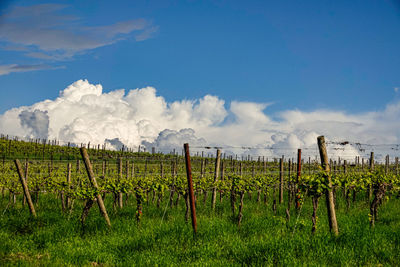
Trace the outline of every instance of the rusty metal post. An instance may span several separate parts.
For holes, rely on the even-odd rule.
[[[184,146],[185,154],[186,168],[188,184],[189,197],[191,214],[192,224],[193,230],[196,235],[197,232],[197,224],[196,217],[195,202],[193,188],[192,176],[191,169],[191,165],[189,148],[189,144],[185,142]]]

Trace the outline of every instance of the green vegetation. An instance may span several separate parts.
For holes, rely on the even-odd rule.
[[[327,225],[325,206],[320,207],[320,217],[316,234],[311,234],[311,218],[312,206],[307,198],[298,218],[293,215],[289,225],[285,223],[283,207],[278,206],[277,216],[273,216],[271,206],[257,204],[254,198],[250,201],[246,196],[243,222],[239,230],[231,215],[227,198],[223,204],[217,203],[215,214],[211,212],[208,205],[198,204],[198,235],[194,239],[190,223],[185,223],[184,215],[185,211],[184,204],[168,209],[162,221],[166,201],[162,203],[162,208],[158,209],[153,205],[144,205],[144,216],[139,226],[135,219],[135,203],[132,198],[122,211],[112,211],[112,198],[107,198],[107,206],[113,226],[109,231],[96,207],[92,209],[83,228],[78,220],[83,205],[78,205],[71,214],[60,214],[59,200],[48,194],[40,198],[37,208],[38,218],[32,219],[26,207],[22,209],[20,197],[14,207],[10,207],[4,212],[8,200],[3,197],[1,202],[2,212],[0,219],[0,265],[30,265],[34,264],[53,265],[154,265],[189,264],[230,265],[253,264],[306,265],[398,265],[400,261],[400,223],[398,210],[400,200],[394,198],[384,204],[380,211],[380,218],[374,229],[370,229],[368,221],[368,208],[365,202],[360,199],[347,213],[343,199],[339,199],[338,221],[341,233],[337,238],[330,235]]]
[[[17,159],[27,159],[25,158],[41,160],[71,160],[80,159],[79,147],[73,144],[68,144],[63,146],[59,145],[57,140],[33,139],[29,141],[8,138],[7,136],[1,135],[0,138],[0,152],[3,160],[19,158]],[[80,146],[89,147],[89,152],[93,157],[100,158],[116,158],[122,156],[132,158],[140,158],[147,157],[151,154],[144,152],[138,153],[126,148],[122,151],[116,151],[106,150],[105,145],[96,145],[88,143],[90,144],[80,144]],[[153,157],[171,157],[168,155],[154,154]]]
[[[55,146],[48,146],[49,153],[39,158],[34,154],[36,143],[9,141],[2,139],[0,145],[3,161],[0,166],[0,265],[84,265],[88,266],[109,265],[300,265],[400,265],[400,250],[399,179],[397,166],[386,166],[376,165],[373,171],[357,165],[338,168],[331,172],[340,234],[336,237],[330,234],[324,196],[327,186],[325,176],[316,163],[304,164],[301,179],[296,178],[294,165],[285,163],[283,203],[279,204],[279,162],[221,160],[221,170],[218,180],[214,182],[215,159],[194,157],[192,161],[193,180],[196,197],[198,234],[194,237],[188,215],[186,175],[182,157],[89,149],[99,189],[95,190],[89,182],[83,163],[79,159],[78,149]],[[10,159],[17,157],[23,159],[28,184],[35,206],[37,217],[31,216],[23,198],[22,190],[14,164]],[[105,197],[105,205],[113,227],[108,228],[95,202],[84,222],[81,218],[85,206],[99,194]],[[211,193],[215,187],[217,191],[216,209],[211,209]],[[8,145],[15,148],[9,154]],[[296,202],[301,204],[298,210],[295,206]],[[68,169],[71,174],[68,182]]]

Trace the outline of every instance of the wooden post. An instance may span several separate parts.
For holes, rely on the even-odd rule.
[[[186,168],[188,184],[189,197],[191,214],[192,224],[193,230],[196,235],[197,232],[197,225],[196,216],[195,201],[193,189],[192,175],[191,170],[190,154],[189,149],[189,144],[185,142],[184,146],[185,154]]]
[[[221,164],[221,169],[220,176],[221,180],[224,180],[225,176],[225,164],[226,166],[225,161],[222,161]]]
[[[264,155],[263,158],[263,172],[265,175],[267,167],[267,163],[264,158]]]
[[[174,181],[175,181],[176,175],[176,163],[177,162],[173,161],[171,163],[171,173],[173,180]],[[176,190],[175,191],[175,186],[173,182],[171,189],[170,198],[170,204],[172,207],[173,200],[173,196]],[[179,194],[178,195],[179,197]]]
[[[374,171],[374,152],[371,152],[370,155],[369,166],[370,172]],[[370,184],[367,191],[368,201],[370,204],[372,197],[373,191],[372,184]]]
[[[323,169],[326,173],[325,172],[325,177],[327,180],[328,184],[328,188],[326,191],[326,203],[327,207],[329,224],[331,232],[332,232],[336,235],[340,234],[339,233],[338,228],[334,203],[334,198],[332,188],[332,183],[330,175],[330,168],[328,162],[328,157],[326,149],[325,139],[324,136],[320,136],[317,138],[321,161],[321,165]]]
[[[201,160],[200,176],[203,180],[204,177],[205,169],[205,162],[203,158]]]
[[[129,179],[130,177],[130,165],[129,160],[126,160],[126,179]]]
[[[24,176],[22,167],[18,159],[15,159],[14,161],[16,166],[20,181],[23,188],[24,194],[27,200],[29,209],[31,214],[35,217],[36,217],[36,213],[35,210],[27,184],[25,179]]]
[[[162,160],[160,163],[160,172],[161,180],[165,179],[164,178],[164,166]]]
[[[301,177],[301,149],[298,149],[297,166],[297,176],[296,181],[297,187],[296,204],[296,208],[299,209],[301,205],[300,202],[300,198],[301,198],[300,194],[300,190],[298,186],[300,177]]]
[[[144,173],[143,177],[146,178],[147,172],[148,163],[148,159],[146,157],[144,168]]]
[[[71,185],[71,171],[72,167],[71,163],[68,163],[67,168],[67,179],[68,189],[70,189]],[[71,201],[69,196],[67,196],[66,200],[66,204],[67,208],[69,208],[71,203],[70,203]]]
[[[350,208],[350,201],[351,187],[346,187],[345,185],[343,189],[344,191],[344,195],[346,199],[346,206],[348,212]],[[347,160],[343,160],[343,170],[344,174],[347,174]]]
[[[123,174],[123,164],[122,157],[120,157],[118,161],[118,170],[119,178],[119,182],[122,182]],[[121,191],[117,192],[117,195],[118,207],[121,208],[123,207],[123,195]]]
[[[225,179],[225,161],[222,161],[221,164],[221,168],[220,177],[222,181]],[[224,193],[220,192],[220,202],[222,203],[223,194]]]
[[[77,163],[76,169],[79,174],[80,172],[80,161],[78,158]]]
[[[25,181],[28,182],[29,165],[28,159],[26,159],[25,164]],[[23,200],[23,204],[25,207],[26,202],[26,198],[24,194]]]
[[[220,149],[217,149],[215,164],[214,182],[214,185],[212,195],[212,201],[211,205],[212,209],[215,209],[216,199],[216,197],[217,189],[215,184],[218,180],[220,169],[220,163],[221,153]]]
[[[289,157],[288,164],[288,183],[289,195],[293,193],[293,185],[291,179],[291,168],[292,162],[290,158]],[[290,198],[288,201],[290,202]]]
[[[373,171],[374,169],[374,152],[371,152],[370,157],[369,168],[370,166],[370,171]]]
[[[385,174],[386,176],[389,172],[389,155],[386,155],[385,160]]]
[[[105,177],[106,166],[106,162],[104,159],[102,162],[102,175],[104,179]]]
[[[279,187],[279,204],[282,204],[283,202],[283,192],[284,188],[283,179],[283,172],[284,170],[283,165],[283,161],[284,157],[283,155],[281,159],[280,157],[280,165],[279,178],[280,182]]]
[[[287,224],[290,220],[290,215],[291,201],[293,190],[292,192],[291,174],[291,160],[289,157],[288,162],[288,178],[287,182],[288,190],[287,206],[286,213],[286,218]]]
[[[90,162],[90,161],[86,148],[82,147],[80,150],[86,169],[91,185],[96,189],[99,190],[99,188],[93,172],[92,166]],[[102,198],[99,192],[96,197],[97,201],[100,211],[106,222],[109,227],[111,227],[111,225],[105,206]]]
[[[42,156],[42,160],[44,160],[45,156],[46,141],[47,140],[43,139],[43,147]],[[11,140],[10,141],[11,143]]]

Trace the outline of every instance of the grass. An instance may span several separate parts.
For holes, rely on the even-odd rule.
[[[311,235],[311,217],[312,209],[310,200],[306,199],[299,216],[292,208],[290,224],[286,223],[284,210],[287,204],[278,206],[277,216],[273,216],[271,207],[246,198],[242,225],[239,230],[232,218],[228,197],[222,203],[218,203],[215,212],[210,211],[208,200],[206,207],[200,199],[197,208],[198,220],[198,234],[194,238],[190,222],[186,223],[184,218],[185,206],[182,200],[178,207],[169,207],[163,219],[163,214],[166,202],[158,210],[154,204],[144,205],[142,223],[138,226],[135,220],[135,199],[131,196],[128,203],[121,211],[113,211],[110,195],[105,203],[112,223],[112,230],[107,229],[96,205],[90,212],[83,228],[80,223],[79,218],[83,203],[77,203],[71,215],[60,214],[60,200],[50,194],[43,194],[37,206],[37,218],[30,217],[28,208],[22,206],[20,196],[14,206],[5,210],[8,202],[8,196],[0,197],[0,266],[19,265],[85,266],[168,265],[305,265],[309,266],[332,265],[359,265],[368,266],[400,264],[400,216],[398,210],[400,206],[400,200],[394,197],[384,203],[379,212],[379,220],[374,229],[370,229],[368,219],[368,207],[365,200],[359,199],[347,213],[343,199],[338,198],[339,206],[337,213],[340,234],[337,238],[330,234],[326,217],[326,208],[322,197],[320,201],[318,229],[315,235]]]

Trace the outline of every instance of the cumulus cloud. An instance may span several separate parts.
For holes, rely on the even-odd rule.
[[[188,142],[193,148],[206,146],[223,147],[224,152],[230,154],[244,154],[261,155],[269,157],[284,155],[294,158],[297,148],[303,148],[303,155],[318,155],[316,137],[324,134],[328,140],[347,140],[372,144],[398,144],[400,136],[400,102],[389,103],[383,110],[352,114],[341,111],[329,110],[317,110],[306,112],[299,110],[286,110],[276,114],[268,114],[268,103],[260,103],[233,101],[228,103],[216,96],[207,95],[199,99],[168,102],[152,87],[127,90],[121,89],[104,93],[101,84],[94,85],[85,80],[78,80],[61,91],[57,99],[40,101],[31,106],[26,106],[10,109],[0,116],[0,132],[11,135],[57,139],[67,142],[99,144],[107,143],[109,147],[120,149],[122,145],[136,149],[140,145],[145,145],[148,151],[153,147],[166,153],[175,147],[179,152],[183,143]],[[364,156],[372,149],[363,150],[350,145],[328,145],[328,151],[333,158],[339,156],[350,159],[359,155]],[[381,154],[389,152],[394,155],[398,152],[386,148]]]
[[[48,136],[49,118],[46,111],[35,110],[33,111],[23,110],[19,115],[20,122],[22,127],[26,128],[30,133],[31,136],[34,136],[40,138],[47,138]]]
[[[158,149],[158,151],[167,152],[171,151],[176,148],[182,148],[183,143],[189,143],[191,147],[196,149],[194,150],[198,150],[198,147],[203,147],[207,146],[207,141],[203,138],[197,138],[194,130],[189,128],[185,128],[178,131],[174,130],[166,129],[160,132],[154,142],[142,142],[147,148],[154,147]]]
[[[124,144],[117,138],[113,138],[115,139],[106,139],[105,142],[106,148],[108,149],[121,150],[124,146]]]

